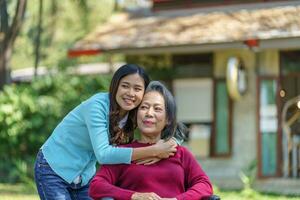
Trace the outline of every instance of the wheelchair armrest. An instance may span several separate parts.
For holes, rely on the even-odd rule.
[[[216,195],[212,195],[203,199],[204,200],[220,200],[222,199],[218,196]],[[100,200],[112,200],[114,199],[109,197],[105,197]]]
[[[210,196],[209,196],[207,200],[220,200],[222,199],[218,196],[216,195],[212,195]]]

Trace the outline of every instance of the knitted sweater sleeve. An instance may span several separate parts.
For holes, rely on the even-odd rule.
[[[187,200],[185,199],[196,200],[201,199],[205,197],[209,196],[213,194],[213,191],[212,186],[208,177],[202,169],[201,167],[195,158],[186,148],[182,147],[182,153],[181,157],[182,161],[182,166],[184,167],[185,175],[184,181],[185,183],[185,192],[178,195],[175,197],[179,200]]]
[[[109,126],[107,117],[109,112],[107,99],[100,95],[90,99],[84,103],[83,111],[84,115],[84,120],[87,127],[90,139],[95,156],[99,163],[104,164],[117,164],[124,163],[128,164],[131,163],[131,158],[133,150],[132,148],[122,148],[111,146],[109,143],[109,130],[108,128]]]

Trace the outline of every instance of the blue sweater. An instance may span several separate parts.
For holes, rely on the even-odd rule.
[[[82,186],[88,183],[95,173],[96,169],[95,165],[97,161],[102,164],[118,164],[123,163],[127,164],[131,162],[132,148],[120,148],[109,145],[109,127],[109,93],[98,93],[79,105],[74,109],[60,122],[51,135],[42,147],[42,151],[51,168],[61,177],[69,183],[71,183],[74,179],[80,175],[82,176]]]

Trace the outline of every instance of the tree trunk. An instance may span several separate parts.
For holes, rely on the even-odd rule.
[[[56,27],[57,20],[58,16],[58,11],[57,0],[53,0],[51,1],[50,18],[50,22],[47,26],[48,33],[47,40],[48,41],[47,44],[49,46],[51,46],[52,43],[54,38]]]
[[[0,22],[0,29],[1,33],[0,38],[0,90],[2,87],[6,82],[8,74],[6,68],[5,70],[6,62],[6,58],[5,58],[7,54],[5,51],[4,44],[5,35],[8,31],[9,27],[8,26],[8,17],[7,8],[7,4],[5,0],[0,0]]]
[[[2,58],[3,54],[1,52],[0,59],[0,90],[1,90],[6,82],[6,71],[4,67],[6,65],[5,60],[6,59]]]
[[[114,6],[113,11],[117,12],[118,10],[119,12],[119,5],[118,0],[114,0]]]
[[[23,20],[26,7],[27,0],[18,0],[15,12],[12,23],[9,27],[9,18],[7,10],[7,1],[5,0],[0,0],[0,7],[1,5],[0,12],[1,22],[0,27],[1,25],[0,46],[0,89],[2,89],[4,85],[10,82],[10,70],[8,66],[9,65],[9,61],[11,57],[12,48],[16,38],[20,30]]]
[[[35,45],[36,43],[35,48],[35,54],[34,71],[34,77],[38,76],[37,75],[38,66],[39,62],[40,54],[40,44],[42,28],[43,16],[43,0],[39,0],[39,16],[37,32],[36,40]]]
[[[6,84],[10,83],[10,71],[8,67],[7,68],[8,63],[11,53],[11,49],[6,49],[5,51],[1,52],[0,57],[0,90],[2,90],[3,86]]]

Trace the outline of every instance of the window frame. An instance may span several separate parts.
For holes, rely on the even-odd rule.
[[[227,104],[228,110],[228,114],[229,114],[227,123],[228,131],[228,136],[227,140],[229,149],[228,153],[217,153],[216,150],[216,136],[217,138],[216,129],[216,123],[217,107],[216,102],[217,104],[217,96],[216,94],[217,90],[217,86],[218,82],[222,82],[226,84],[226,79],[224,78],[214,78],[213,89],[213,94],[214,92],[213,99],[213,116],[212,129],[211,136],[210,153],[210,157],[214,158],[219,157],[231,157],[232,155],[232,151],[233,141],[232,143],[233,137],[233,131],[232,127],[233,117],[233,102],[228,93],[228,106]]]

